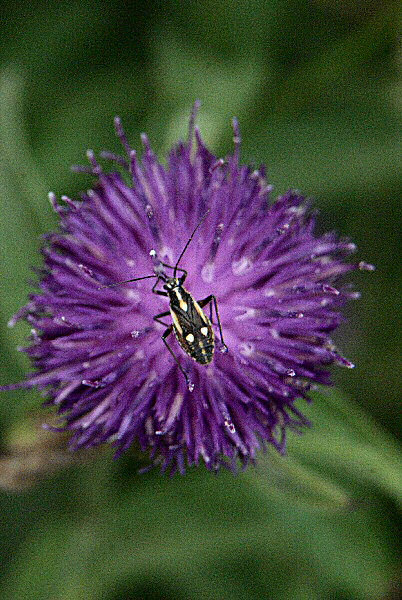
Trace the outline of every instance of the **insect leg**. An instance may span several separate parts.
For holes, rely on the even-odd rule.
[[[168,328],[171,327],[171,324],[167,324],[164,322],[160,320],[160,318],[171,315],[170,314],[169,310],[165,312],[161,313],[154,316],[153,319],[155,321],[163,325]]]
[[[173,357],[180,370],[183,374],[185,378],[187,386],[189,390],[189,391],[193,391],[194,387],[194,385],[190,380],[187,374],[181,365],[179,360],[171,347],[168,343],[166,338],[172,333],[173,329],[173,325],[170,325],[166,330],[162,336],[162,339],[167,348]]]
[[[152,288],[152,293],[163,296],[167,297],[168,295],[167,293],[160,290],[157,290],[155,289],[159,281],[159,276],[153,287]],[[170,313],[166,313],[166,315],[168,314]]]
[[[221,351],[225,353],[229,350],[225,343],[223,339],[223,335],[222,330],[219,313],[216,297],[214,295],[211,295],[197,302],[200,306],[202,308],[209,304],[209,303],[213,302],[219,330],[220,335],[220,339],[222,343],[223,347]],[[212,303],[210,308],[211,320],[210,318],[212,324]]]
[[[179,278],[182,280],[182,284],[184,282],[187,276],[187,272],[185,269],[177,267],[161,262],[160,264],[161,264],[166,267],[173,269],[175,269],[182,272],[184,274]]]

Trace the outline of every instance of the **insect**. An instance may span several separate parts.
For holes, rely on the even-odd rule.
[[[196,301],[192,295],[183,285],[187,276],[187,271],[179,266],[182,259],[197,230],[207,216],[209,210],[200,220],[190,236],[174,266],[161,262],[162,266],[173,270],[173,276],[169,277],[162,271],[156,274],[127,280],[102,287],[112,287],[127,283],[149,278],[157,278],[151,292],[155,294],[169,298],[169,310],[155,315],[152,320],[165,326],[166,329],[162,336],[163,341],[184,376],[189,390],[193,391],[194,385],[190,380],[179,359],[166,339],[173,331],[177,340],[183,351],[199,364],[209,364],[213,359],[215,348],[215,337],[212,325],[212,305],[214,308],[222,346],[221,351],[226,353],[229,349],[224,342],[217,301],[215,296],[211,294],[202,300]],[[202,309],[210,304],[210,318],[205,313]],[[172,324],[166,323],[162,319],[170,315],[172,319]],[[163,281],[163,291],[157,288],[159,281]],[[152,249],[151,256],[155,256],[156,252]],[[176,272],[181,272],[179,278]]]

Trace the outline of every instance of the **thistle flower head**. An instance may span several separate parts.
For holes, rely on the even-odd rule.
[[[234,152],[222,161],[209,151],[194,124],[196,104],[190,119],[189,140],[176,144],[164,166],[154,154],[146,136],[142,136],[144,150],[141,161],[132,149],[117,117],[114,124],[127,156],[103,153],[103,157],[114,160],[122,169],[105,173],[90,150],[87,154],[91,166],[75,168],[91,172],[97,178],[94,187],[77,202],[62,196],[66,206],[60,206],[52,193],[49,199],[60,217],[60,231],[47,236],[42,250],[46,266],[38,283],[40,289],[14,319],[25,318],[32,327],[31,345],[25,349],[36,369],[23,383],[8,387],[37,386],[58,409],[75,449],[111,441],[119,454],[138,441],[143,451],[150,450],[152,459],[173,472],[203,461],[209,469],[253,462],[258,450],[270,444],[284,453],[287,429],[299,430],[308,424],[295,401],[308,398],[307,393],[313,384],[330,384],[328,366],[332,363],[354,366],[339,354],[329,336],[342,320],[338,308],[358,294],[337,284],[341,276],[357,267],[371,269],[371,265],[345,263],[345,259],[356,247],[332,233],[317,237],[314,233],[315,218],[305,198],[292,190],[272,201],[264,167],[253,169],[239,163],[240,135],[234,119]],[[210,362],[203,364],[182,347],[174,313],[154,320],[154,316],[169,311],[169,299],[151,292],[175,275],[167,265],[174,266],[194,231],[178,266],[188,273],[184,286],[196,301],[216,296],[202,311],[212,322],[214,343]],[[173,334],[166,337],[171,352],[160,338],[173,322]],[[147,276],[155,277],[108,287],[115,283]],[[199,327],[193,331],[196,345],[200,338]]]

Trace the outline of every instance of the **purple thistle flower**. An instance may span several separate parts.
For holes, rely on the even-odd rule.
[[[53,193],[48,196],[60,218],[61,232],[47,235],[43,253],[46,267],[38,284],[41,293],[31,295],[29,302],[11,321],[25,318],[32,327],[31,345],[24,349],[37,369],[22,383],[1,388],[39,387],[66,421],[62,429],[72,431],[71,448],[89,447],[111,441],[120,455],[137,439],[143,451],[150,449],[153,461],[174,472],[203,460],[209,470],[254,461],[257,451],[269,445],[284,453],[287,429],[298,431],[309,423],[294,403],[299,397],[308,400],[307,392],[315,384],[330,385],[329,364],[353,365],[338,353],[329,335],[343,320],[337,309],[349,298],[359,297],[349,286],[335,287],[341,275],[357,268],[372,270],[371,265],[345,263],[343,259],[355,251],[355,244],[338,239],[334,233],[314,236],[315,219],[304,197],[291,191],[271,202],[271,186],[266,183],[264,166],[257,170],[239,164],[240,137],[237,121],[233,120],[235,152],[225,160],[217,159],[207,148],[194,124],[197,103],[190,118],[189,138],[172,149],[166,167],[159,162],[143,134],[144,153],[141,162],[129,144],[118,117],[114,125],[128,157],[103,152],[102,157],[114,160],[129,174],[130,180],[118,172],[104,173],[91,150],[87,154],[91,166],[74,168],[96,175],[96,185],[76,203],[63,195],[66,207],[59,206]],[[200,364],[181,348],[173,334],[168,339],[180,367],[161,339],[167,325],[154,322],[153,316],[169,310],[169,300],[151,292],[152,285],[173,276],[171,270],[160,263],[175,264],[198,223],[198,227],[179,264],[188,272],[185,287],[197,301],[215,294],[227,351],[220,338],[214,311],[215,346],[210,364]],[[154,281],[140,280],[108,288],[113,283],[154,274]]]

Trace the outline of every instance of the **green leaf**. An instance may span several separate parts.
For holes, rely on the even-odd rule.
[[[355,404],[352,399],[345,398],[337,391],[327,391],[323,394],[314,394],[314,404],[306,411],[313,423],[313,428],[299,439],[292,439],[288,452],[306,465],[314,466],[324,477],[330,472],[334,480],[344,485],[352,485],[355,493],[354,499],[358,502],[365,501],[364,493],[369,489],[369,495],[380,492],[398,502],[402,500],[402,472],[397,442],[377,424],[373,421],[369,415]]]
[[[2,291],[0,299],[0,309],[2,325],[1,336],[5,343],[9,352],[13,354],[13,361],[26,366],[26,361],[17,355],[14,347],[23,342],[23,334],[28,328],[7,330],[4,326],[18,309],[26,303],[28,277],[32,277],[31,266],[39,264],[39,233],[46,231],[44,221],[38,208],[38,198],[50,209],[46,196],[47,188],[39,172],[30,147],[26,139],[21,112],[23,89],[23,78],[15,71],[6,68],[0,75],[0,95],[2,99],[2,110],[0,116],[0,150],[3,159],[0,169],[0,230],[4,233],[1,244],[2,250],[0,257],[0,276],[2,284]]]
[[[292,597],[292,590],[304,589],[301,599],[311,590],[314,599],[316,581],[326,590],[345,589],[352,598],[362,599],[380,597],[385,594],[398,559],[392,552],[389,522],[384,517],[379,496],[392,497],[396,490],[377,469],[379,459],[391,477],[396,475],[393,444],[379,428],[367,421],[366,415],[337,393],[328,396],[316,396],[311,417],[317,424],[300,438],[290,436],[289,458],[260,457],[257,469],[250,468],[236,477],[224,472],[215,477],[201,468],[190,471],[186,477],[169,479],[156,472],[134,477],[124,494],[118,484],[118,464],[113,467],[103,452],[93,464],[81,468],[81,482],[72,498],[75,508],[71,516],[50,520],[45,506],[42,521],[31,533],[10,567],[9,575],[1,593],[3,599],[23,597],[27,590],[33,590],[35,598],[72,599],[84,596],[90,600],[112,597],[117,589],[154,589],[155,584],[168,595],[201,598],[267,597],[281,598]],[[358,495],[363,481],[374,485],[361,503]],[[349,462],[345,464],[343,446],[350,448]],[[362,463],[360,459],[362,446],[369,448]]]

